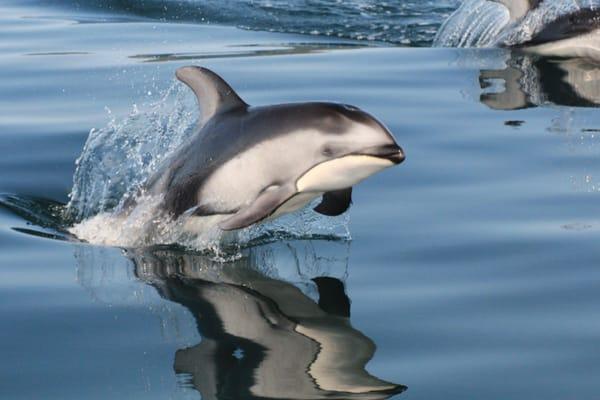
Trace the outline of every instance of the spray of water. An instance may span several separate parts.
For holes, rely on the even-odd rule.
[[[443,47],[489,47],[493,46],[500,33],[509,23],[510,18],[507,9],[500,4],[484,0],[467,0],[442,24],[434,40],[434,46]]]
[[[121,119],[115,118],[107,108],[111,119],[104,128],[91,130],[81,155],[77,160],[72,189],[67,209],[68,216],[78,222],[97,214],[115,209],[123,198],[130,196],[138,190],[148,176],[157,168],[159,164],[191,135],[198,113],[191,97],[182,84],[174,83],[158,101],[139,107],[134,104],[129,115]]]

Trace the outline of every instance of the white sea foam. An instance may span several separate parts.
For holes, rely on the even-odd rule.
[[[192,249],[209,251],[219,258],[235,258],[240,249],[255,243],[269,242],[282,238],[315,238],[320,237],[339,240],[349,240],[350,236],[348,228],[349,220],[348,214],[333,218],[320,216],[307,207],[295,213],[282,216],[278,219],[233,232],[223,232],[217,226],[221,216],[203,218],[183,216],[175,220],[161,210],[159,206],[161,199],[156,197],[141,197],[136,207],[129,213],[124,213],[118,210],[103,212],[85,219],[71,227],[69,231],[78,238],[90,243],[130,248],[157,245],[166,245],[175,243]],[[190,224],[190,218],[195,218],[194,223]]]
[[[445,47],[490,47],[494,45],[496,40],[502,31],[509,23],[510,19],[507,9],[501,5],[497,3],[485,0],[466,0],[441,26],[434,40],[434,46]]]

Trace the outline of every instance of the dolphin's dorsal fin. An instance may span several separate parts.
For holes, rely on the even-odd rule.
[[[544,0],[491,0],[491,1],[502,4],[508,9],[511,21],[515,21],[521,18],[527,14],[531,10],[536,8]]]
[[[238,108],[246,108],[248,106],[227,83],[218,75],[212,71],[203,67],[188,66],[177,69],[175,76],[193,90],[197,98],[202,117],[203,124],[215,115],[229,111]]]

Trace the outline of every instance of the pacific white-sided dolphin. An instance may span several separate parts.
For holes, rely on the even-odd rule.
[[[244,102],[230,86],[215,73],[205,68],[190,66],[177,69],[176,77],[191,88],[196,95],[202,116],[196,133],[171,156],[147,182],[144,189],[145,193],[164,196],[161,206],[174,217],[217,217],[217,224],[223,230],[234,230],[299,209],[315,198],[322,196],[322,202],[314,209],[319,213],[332,216],[341,214],[350,207],[352,186],[373,174],[403,161],[405,156],[388,129],[371,115],[353,106],[332,103],[316,102],[253,107]]]
[[[441,28],[436,39],[437,44],[450,45],[454,43],[479,43],[479,39],[473,36],[473,31],[478,31],[483,37],[492,31],[496,32],[494,39],[480,38],[487,45],[511,48],[519,48],[542,55],[549,55],[565,57],[583,57],[600,59],[600,4],[593,1],[585,3],[577,0],[570,2],[559,0],[487,0],[474,4],[464,5],[451,15]],[[478,7],[487,2],[502,4],[508,12],[509,20],[498,18],[498,23],[504,25],[500,27],[491,27],[483,29],[474,29],[479,22],[477,17]],[[469,19],[468,14],[472,14]]]
[[[522,47],[539,54],[571,57],[576,56],[591,57],[596,58],[600,56],[600,7],[582,6],[572,11],[562,14],[557,18],[547,22],[527,40],[512,47]],[[526,17],[528,13],[540,7],[545,0],[491,0],[505,5],[509,11],[511,21],[519,21]]]

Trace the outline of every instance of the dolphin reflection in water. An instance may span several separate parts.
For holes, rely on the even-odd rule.
[[[479,85],[482,90],[480,101],[490,108],[500,110],[512,110],[542,106],[550,104],[574,107],[600,107],[600,62],[581,58],[569,59],[541,57],[512,51],[506,53],[507,58],[503,62],[504,66],[496,69],[481,69],[479,76]]]
[[[404,391],[407,387],[384,381],[371,375],[364,368],[377,348],[371,339],[352,327],[350,320],[350,301],[345,291],[342,279],[331,276],[310,276],[304,273],[299,274],[301,282],[292,283],[262,272],[261,258],[252,253],[256,251],[264,255],[273,249],[250,250],[251,254],[232,263],[219,264],[201,256],[158,250],[129,254],[134,263],[136,276],[155,287],[161,296],[186,307],[194,316],[202,341],[197,345],[177,351],[174,362],[175,373],[189,375],[189,381],[205,400],[216,399],[384,399]],[[276,270],[285,266],[275,265]]]

